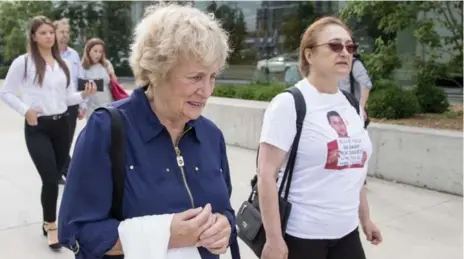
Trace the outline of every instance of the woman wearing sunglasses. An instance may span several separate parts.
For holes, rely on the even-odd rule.
[[[358,231],[359,222],[368,241],[375,245],[383,241],[380,232],[370,218],[365,189],[363,184],[366,177],[368,161],[372,152],[372,145],[368,134],[364,127],[363,116],[357,113],[354,107],[359,105],[352,105],[338,87],[338,82],[350,73],[353,56],[357,46],[351,41],[351,34],[346,25],[337,18],[325,17],[311,24],[302,37],[299,57],[300,69],[303,79],[295,85],[303,94],[306,104],[306,114],[300,139],[289,196],[292,207],[285,233],[282,233],[278,207],[278,196],[277,191],[280,181],[276,184],[276,178],[281,179],[289,152],[296,133],[296,114],[293,96],[288,93],[279,94],[273,99],[265,113],[260,140],[260,150],[258,160],[258,186],[260,207],[267,239],[262,255],[262,259],[366,259]]]

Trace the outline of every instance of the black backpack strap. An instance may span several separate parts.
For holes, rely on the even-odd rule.
[[[111,106],[106,107],[101,107],[95,110],[105,110],[110,113],[111,121],[111,134],[110,157],[112,168],[113,190],[112,207],[111,205],[110,216],[120,221],[124,220],[123,211],[122,209],[125,183],[125,171],[126,157],[125,152],[126,148],[125,135],[125,127],[123,119],[118,109]]]
[[[349,102],[356,110],[356,112],[360,115],[361,115],[360,110],[360,104],[354,95],[351,94],[346,91],[342,90],[341,90],[343,94],[344,94],[346,98]],[[366,117],[367,117],[364,121],[364,128],[368,128],[367,127],[370,123],[370,119],[367,113],[367,111],[365,111],[366,113]]]
[[[293,86],[284,91],[291,93],[294,99],[297,118],[296,121],[296,133],[290,150],[287,164],[282,180],[279,190],[279,196],[280,198],[283,191],[284,186],[286,187],[284,195],[284,199],[287,200],[289,193],[295,164],[299,143],[300,137],[302,132],[303,124],[306,113],[306,105],[304,97],[301,92],[297,87]]]
[[[306,114],[306,105],[305,100],[301,92],[297,87],[293,86],[293,87],[288,88],[283,92],[287,92],[293,95],[295,103],[296,115],[297,113],[296,125],[297,131],[290,151],[289,158],[282,181],[281,185],[279,189],[279,196],[282,193],[284,184],[287,180],[290,182],[292,178],[292,175],[298,147],[304,119]],[[252,189],[256,186],[258,180],[256,174],[250,182]],[[256,167],[258,167],[259,150],[259,146],[258,146],[256,158]],[[288,184],[286,190],[285,199],[287,199],[290,188],[290,184]],[[253,191],[249,197],[249,201],[253,195]]]
[[[352,65],[350,72],[350,93],[353,95],[355,95],[355,84],[356,80],[353,75],[353,67],[356,60],[357,59],[353,58]]]
[[[354,95],[346,91],[342,90],[341,90],[344,95],[351,105],[355,108],[357,113],[360,114],[360,106],[359,102]]]

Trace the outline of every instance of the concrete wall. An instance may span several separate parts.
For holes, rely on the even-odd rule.
[[[368,174],[376,177],[454,194],[463,196],[463,134],[459,132],[429,129],[372,123],[369,127],[369,131],[374,147],[373,155],[370,161]],[[204,116],[215,122],[222,131],[228,144],[250,149],[257,149],[263,116],[268,103],[263,102],[211,97],[204,112]]]

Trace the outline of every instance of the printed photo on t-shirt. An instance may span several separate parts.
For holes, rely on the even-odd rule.
[[[330,125],[337,133],[340,138],[344,137],[348,137],[348,134],[347,127],[345,122],[338,112],[334,111],[329,111],[327,114],[327,118]]]
[[[327,143],[327,159],[325,169],[341,170],[348,168],[363,168],[366,160],[367,160],[367,154],[362,147],[362,138],[350,137],[348,131],[347,124],[338,112],[334,111],[329,111],[327,114],[327,119],[330,126],[334,129],[338,136],[336,139]]]

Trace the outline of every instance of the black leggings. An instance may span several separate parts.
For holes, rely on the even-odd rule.
[[[42,185],[41,200],[43,212],[43,220],[47,222],[56,222],[56,216],[58,193],[58,182],[61,176],[60,172],[66,161],[68,154],[69,124],[65,114],[62,115],[38,117],[38,125],[34,126],[30,126],[25,121],[25,138],[28,151],[42,180]]]
[[[285,238],[288,248],[289,254],[288,259],[364,259],[366,258],[359,235],[358,229],[355,229],[354,231],[339,239],[328,240],[328,239],[315,240],[309,239],[302,239],[291,236],[287,234]]]

